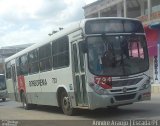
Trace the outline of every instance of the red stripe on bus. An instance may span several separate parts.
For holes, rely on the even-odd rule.
[[[20,92],[22,89],[25,93],[26,91],[25,80],[23,75],[19,75],[21,76],[18,76],[18,91]]]

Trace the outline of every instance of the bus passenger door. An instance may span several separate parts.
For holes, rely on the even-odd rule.
[[[75,93],[76,97],[76,101],[79,107],[80,106],[88,106],[87,90],[86,89],[86,79],[84,67],[85,66],[84,61],[84,54],[82,50],[82,46],[81,46],[83,42],[84,41],[79,41],[81,42],[74,42],[72,45],[73,62],[74,81]]]
[[[16,75],[15,64],[12,64],[11,67],[11,75],[13,86],[14,93],[15,99],[15,101],[18,101],[18,93],[17,82]]]

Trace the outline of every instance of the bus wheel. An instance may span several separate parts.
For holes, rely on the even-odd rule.
[[[24,109],[29,110],[30,108],[30,104],[28,104],[26,96],[24,92],[22,94],[22,104]]]
[[[64,114],[69,115],[70,115],[70,116],[74,114],[75,110],[75,109],[71,107],[71,104],[67,93],[65,92],[67,91],[63,91],[61,94],[61,107],[64,113]]]
[[[2,101],[5,102],[6,100],[6,98],[2,98]]]

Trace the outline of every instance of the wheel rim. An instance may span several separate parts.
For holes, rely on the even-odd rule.
[[[68,97],[64,97],[63,100],[63,107],[64,111],[69,111],[70,107],[69,97],[68,99]]]
[[[23,105],[25,109],[26,107],[27,106],[25,102],[24,101]]]

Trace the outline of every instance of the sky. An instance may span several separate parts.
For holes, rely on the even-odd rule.
[[[69,24],[76,21],[80,20],[84,18],[84,12],[82,8],[82,7],[95,1],[97,0],[0,0],[0,48],[6,46],[25,44],[32,43],[37,43],[41,41],[45,40],[46,37],[50,37],[47,35],[52,32],[54,30],[58,30],[59,27],[64,27],[64,28]]]

